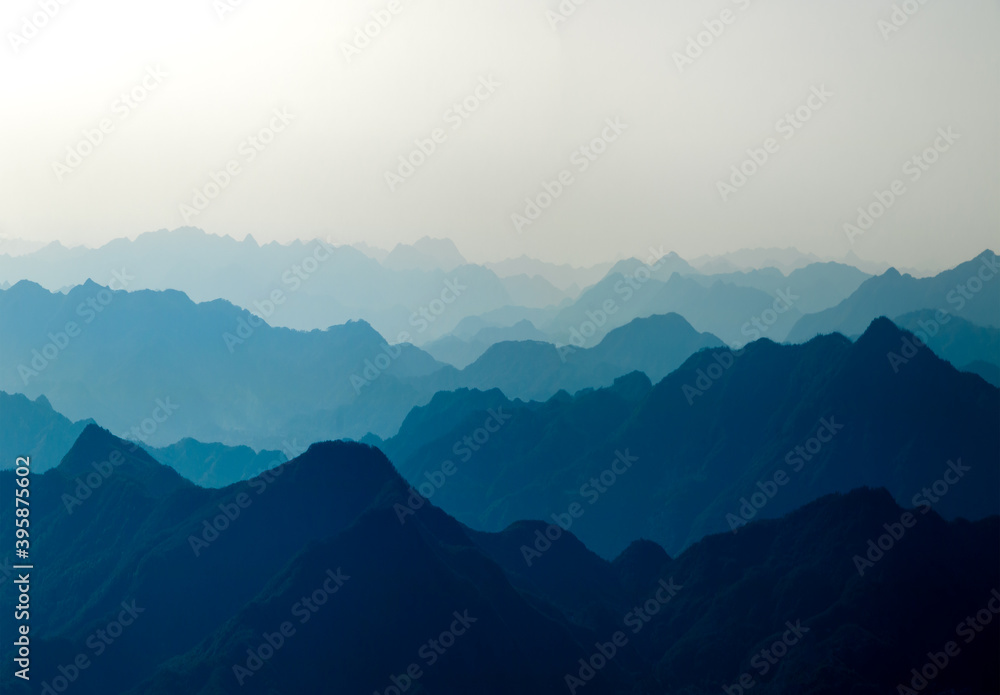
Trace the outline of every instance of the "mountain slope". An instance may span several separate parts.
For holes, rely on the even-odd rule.
[[[17,258],[0,254],[0,282],[15,284],[26,279],[53,290],[84,284],[88,279],[105,286],[115,281],[117,290],[178,290],[200,303],[223,299],[264,317],[271,325],[303,330],[321,329],[361,318],[385,336],[411,331],[415,345],[446,335],[463,317],[481,314],[513,304],[503,280],[484,266],[468,264],[450,241],[424,238],[413,245],[401,245],[383,258],[384,265],[363,252],[330,239],[258,244],[251,236],[241,241],[187,227],[141,234],[134,240],[116,239],[96,249],[63,247],[57,243]],[[433,311],[422,331],[414,331],[422,312]],[[438,306],[447,298],[446,312]],[[448,287],[464,287],[453,294]],[[270,311],[260,309],[273,303]]]
[[[0,468],[12,468],[18,456],[31,456],[33,471],[42,472],[56,466],[84,429],[92,420],[73,422],[54,410],[48,400],[43,395],[31,400],[21,394],[10,394],[0,390]]]
[[[886,487],[902,504],[920,504],[921,491],[952,472],[949,462],[969,468],[933,507],[948,518],[963,514],[976,519],[1000,510],[994,491],[1000,486],[1000,432],[1000,392],[973,375],[963,374],[925,349],[903,364],[891,362],[889,354],[900,354],[907,335],[886,319],[878,319],[855,344],[836,334],[791,347],[758,340],[737,354],[715,349],[700,351],[651,389],[617,387],[570,397],[564,393],[541,405],[492,399],[485,409],[480,395],[436,396],[429,405],[412,413],[384,447],[411,484],[423,484],[449,460],[457,469],[433,495],[434,503],[473,527],[496,531],[522,518],[549,518],[580,502],[587,512],[572,528],[586,544],[606,557],[619,553],[633,538],[648,537],[675,553],[709,533],[740,527],[746,519],[777,516],[822,495],[865,485]],[[449,432],[424,431],[416,424],[427,420],[453,423]],[[489,408],[503,416],[504,424],[493,433],[479,432],[490,419]]]
[[[589,349],[570,346],[556,347],[550,343],[531,341],[495,343],[475,362],[460,372],[458,382],[462,387],[480,389],[499,388],[510,397],[528,400],[546,400],[560,390],[575,392],[584,388],[608,386],[617,378],[634,371],[641,371],[654,380],[658,380],[681,365],[691,354],[705,348],[722,346],[722,341],[710,334],[698,332],[678,314],[637,319],[610,332],[595,346]]]
[[[849,296],[870,276],[853,266],[832,262],[811,264],[791,271],[787,276],[775,268],[708,275],[694,275],[695,279],[707,286],[717,281],[759,289],[773,296],[780,290],[792,288],[797,295],[796,308],[804,314],[817,312],[836,305]]]
[[[994,550],[1000,539],[1000,519],[946,523],[933,511],[905,513],[884,491],[864,490],[823,498],[779,520],[752,523],[738,534],[712,535],[673,559],[649,541],[634,543],[612,563],[597,558],[569,532],[554,533],[546,522],[520,522],[495,535],[472,531],[428,503],[401,515],[414,498],[387,460],[375,449],[352,443],[319,443],[272,474],[219,491],[190,485],[99,428],[90,426],[60,466],[35,478],[32,489],[35,539],[47,566],[32,577],[32,687],[3,673],[4,692],[37,692],[72,673],[73,692],[163,694],[374,692],[560,693],[586,682],[586,692],[712,692],[753,672],[759,692],[845,692],[862,684],[873,692],[887,692],[955,633],[955,623],[985,607],[999,580]],[[935,684],[978,695],[996,690],[997,632],[991,628],[962,646],[961,667],[948,670]],[[73,484],[69,476],[117,451],[127,459],[70,515],[58,500]],[[856,560],[888,524],[906,522],[907,530],[861,575]],[[762,675],[754,655],[784,635],[789,650]],[[79,653],[90,657],[86,667],[68,671]],[[4,581],[0,600],[11,601],[16,588]],[[14,475],[0,471],[0,488],[10,489]],[[12,509],[2,506],[0,525],[12,522]],[[13,622],[9,610],[0,619],[6,634]]]
[[[929,310],[923,310],[898,317],[893,321],[900,327],[914,334],[938,355],[964,371],[969,371],[968,365],[978,363],[992,364],[1000,370],[1000,328],[976,325],[958,316],[953,316]]]
[[[787,336],[790,342],[803,342],[817,335],[835,332],[851,335],[860,334],[871,321],[880,315],[894,317],[921,310],[943,310],[978,325],[1000,327],[1000,283],[992,282],[999,271],[995,252],[987,250],[975,258],[952,269],[928,278],[915,278],[909,275],[902,275],[892,267],[882,275],[868,279],[849,297],[835,307],[802,317]]]
[[[368,324],[360,321],[309,333],[273,327],[225,301],[196,304],[180,292],[112,291],[90,282],[63,294],[51,293],[32,283],[22,282],[0,293],[0,352],[14,358],[0,364],[0,387],[48,397],[56,409],[73,419],[90,417],[113,431],[159,448],[185,439],[270,450],[296,450],[315,440],[393,434],[412,407],[427,403],[435,392],[465,387],[502,388],[513,397],[546,399],[562,388],[571,391],[609,385],[615,378],[639,369],[658,380],[698,349],[722,344],[716,337],[696,332],[681,316],[655,316],[636,320],[610,333],[592,349],[560,348],[541,342],[497,343],[465,370],[455,370],[408,343],[391,345]],[[480,325],[487,339],[532,328],[525,322],[507,330]],[[208,483],[204,470],[184,469],[185,474]],[[218,484],[241,479],[241,475],[216,477]]]
[[[237,481],[248,480],[289,460],[286,452],[271,450],[255,451],[247,446],[231,447],[216,443],[203,443],[193,439],[185,438],[169,446],[158,448],[148,447],[148,451],[152,457],[177,471],[180,475],[202,487],[214,488],[223,487]],[[299,453],[287,448],[287,454]]]
[[[411,407],[430,396],[407,384],[412,379],[450,368],[409,344],[391,346],[366,322],[354,322],[320,331],[300,332],[271,326],[225,301],[196,304],[181,292],[112,291],[90,282],[64,294],[51,293],[32,283],[21,282],[0,294],[0,353],[11,357],[0,364],[0,388],[21,391],[33,397],[44,393],[55,408],[72,419],[90,417],[119,433],[142,438],[153,446],[163,446],[185,437],[258,448],[288,448],[287,443],[393,431]]]
[[[664,265],[651,276],[638,266],[628,274],[612,273],[586,291],[570,306],[560,311],[554,320],[543,328],[560,344],[580,343],[582,335],[584,347],[596,344],[604,334],[637,318],[660,314],[677,313],[684,317],[700,332],[710,332],[729,344],[744,343],[763,336],[781,340],[802,314],[795,306],[797,297],[795,288],[782,288],[782,299],[752,287],[739,286],[720,281],[712,281],[706,288],[703,277],[699,280],[676,273],[670,274],[670,265]],[[753,324],[755,318],[760,322],[760,327]],[[764,312],[775,312],[773,318]]]

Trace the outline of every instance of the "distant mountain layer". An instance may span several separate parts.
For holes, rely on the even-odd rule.
[[[564,291],[571,292],[595,283],[604,277],[613,264],[603,263],[586,268],[579,268],[564,264],[560,265],[543,262],[522,255],[521,257],[484,264],[502,278],[522,275],[530,277],[543,277],[556,287]]]
[[[437,270],[449,272],[468,263],[451,241],[446,239],[433,239],[424,237],[412,245],[399,244],[382,260],[381,264],[391,270],[420,270],[430,272]]]
[[[295,455],[301,452],[290,449],[286,451],[256,451],[246,446],[232,447],[216,443],[203,443],[187,437],[169,446],[160,448],[144,447],[155,459],[172,468],[185,478],[202,487],[218,488],[255,477],[286,462],[288,458],[286,454]]]
[[[499,342],[528,340],[545,342],[549,340],[549,336],[539,331],[529,320],[525,319],[511,326],[495,326],[485,325],[478,329],[471,337],[464,339],[457,334],[461,325],[452,333],[428,344],[424,345],[423,349],[436,359],[462,369],[481,357],[489,347]]]
[[[879,316],[895,317],[922,310],[941,310],[980,326],[1000,327],[1000,282],[995,281],[1000,269],[996,255],[993,251],[985,251],[974,259],[932,277],[918,279],[891,269],[879,276],[868,279],[852,294],[837,305],[823,311],[803,316],[787,335],[790,342],[803,342],[817,335],[839,332],[845,335],[859,335],[873,319]]]
[[[595,342],[609,330],[641,317],[672,312],[683,314],[699,331],[709,331],[730,343],[746,341],[752,333],[741,329],[771,307],[778,291],[799,295],[790,313],[783,313],[776,325],[765,317],[769,337],[782,339],[797,316],[840,303],[857,285],[858,269],[837,263],[813,263],[785,275],[771,268],[747,273],[705,274],[667,250],[650,248],[648,256],[581,269],[544,263],[523,257],[489,265],[469,264],[450,240],[424,238],[411,245],[402,244],[384,254],[340,244],[333,239],[259,245],[251,236],[242,241],[210,235],[192,227],[141,234],[135,240],[117,239],[97,249],[67,248],[55,243],[17,258],[0,253],[0,283],[14,284],[26,279],[52,290],[66,289],[90,281],[117,289],[181,290],[198,303],[224,299],[267,320],[270,325],[305,330],[318,329],[362,319],[391,340],[406,330],[413,345],[424,345],[453,332],[465,318],[493,316],[494,324],[508,326],[527,318],[554,343],[568,342],[571,329],[584,331],[591,314],[614,313],[605,321],[593,320]],[[733,286],[729,291],[700,292],[685,282],[662,288],[675,272],[708,287]],[[551,324],[539,320],[538,310],[560,307],[564,312]],[[509,323],[495,320],[506,311]]]
[[[675,256],[667,256],[654,268],[636,261],[620,263],[601,281],[588,289],[571,305],[561,310],[548,326],[544,327],[557,343],[568,344],[574,341],[589,347],[599,341],[607,332],[636,318],[659,314],[677,313],[685,317],[697,331],[713,333],[728,344],[743,344],[764,337],[782,341],[803,312],[797,306],[803,294],[788,281],[772,294],[751,286],[742,286],[713,278],[711,284],[705,278],[692,276],[688,265]]]
[[[11,357],[0,364],[0,387],[35,397],[44,393],[58,411],[73,419],[91,418],[118,433],[159,448],[186,438],[272,450],[300,449],[313,440],[362,437],[369,432],[390,437],[413,407],[426,404],[435,392],[459,388],[500,386],[512,397],[546,399],[561,389],[574,390],[610,385],[616,377],[638,369],[658,378],[681,364],[695,350],[721,344],[717,338],[697,333],[680,316],[648,318],[624,326],[591,349],[557,349],[548,343],[498,343],[463,371],[444,365],[411,344],[391,345],[367,323],[355,322],[321,331],[299,332],[270,326],[223,300],[196,305],[180,292],[112,291],[90,282],[63,294],[49,292],[32,283],[22,282],[0,293],[0,353]]]
[[[816,263],[791,271],[787,276],[775,268],[708,275],[692,276],[706,287],[717,281],[744,287],[752,287],[773,296],[783,290],[792,291],[796,296],[794,303],[796,309],[803,314],[813,313],[834,306],[850,295],[867,279],[871,276],[851,266],[837,263]]]
[[[321,443],[273,473],[221,490],[202,490],[96,426],[89,426],[60,466],[32,481],[34,541],[45,553],[45,571],[32,573],[31,686],[6,671],[0,676],[6,693],[40,692],[73,674],[73,691],[82,695],[262,693],[377,692],[549,693],[714,692],[742,681],[761,693],[852,692],[862,682],[873,692],[891,692],[951,639],[961,644],[961,667],[941,670],[934,686],[977,695],[997,691],[997,630],[956,632],[956,625],[991,603],[1000,576],[995,562],[1000,520],[945,523],[934,510],[904,511],[884,491],[863,490],[823,498],[780,520],[751,524],[738,533],[710,537],[673,559],[651,541],[635,542],[611,563],[592,555],[574,535],[546,522],[520,522],[495,535],[469,530],[427,502],[419,506],[385,457],[375,449],[348,443]],[[86,495],[74,480],[96,461],[116,461],[112,473]],[[12,582],[1,583],[0,599],[12,605],[17,590]],[[13,505],[2,505],[0,525],[13,526]],[[2,612],[0,630],[12,635],[13,611]],[[0,644],[0,657],[10,663],[13,640]],[[0,471],[0,488],[12,489],[13,473]]]
[[[710,334],[697,332],[678,314],[670,314],[636,320],[607,334],[597,346],[587,349],[569,345],[558,348],[549,343],[533,341],[503,342],[494,344],[475,362],[461,371],[457,381],[462,387],[483,389],[498,388],[510,397],[528,400],[546,400],[562,389],[572,393],[582,389],[609,385],[618,377],[633,371],[641,371],[656,382],[678,367],[693,353],[706,348],[723,346],[722,341]]]
[[[527,285],[516,279],[503,279],[485,267],[466,263],[450,241],[424,239],[411,246],[400,245],[379,262],[359,250],[327,240],[259,245],[250,237],[241,242],[190,228],[141,234],[134,241],[120,238],[97,249],[66,248],[56,243],[18,258],[0,255],[0,280],[13,284],[26,279],[53,290],[84,284],[88,279],[105,286],[114,281],[114,289],[179,290],[201,303],[223,298],[266,319],[272,325],[307,330],[363,319],[390,337],[409,330],[413,344],[422,344],[447,333],[465,316],[478,315],[514,304],[516,300],[536,308],[558,303],[569,296],[540,277]]]
[[[976,325],[958,316],[938,310],[923,310],[898,317],[893,321],[900,327],[911,332],[938,355],[964,371],[978,373],[976,365],[985,364],[1000,369],[1000,328]],[[986,380],[996,386],[1000,386],[996,381]]]
[[[73,422],[53,410],[47,399],[40,395],[34,402],[19,394],[10,395],[0,390],[0,469],[14,468],[16,458],[30,455],[32,472],[41,473],[58,465],[88,424],[93,424],[92,420]],[[192,439],[184,439],[174,444],[161,448],[139,445],[157,460],[171,467],[187,479],[203,487],[220,487],[256,476],[287,461],[286,452],[274,451],[257,452],[247,447],[230,447],[220,444],[205,444]],[[288,449],[287,454],[296,455],[299,451]]]
[[[21,394],[11,394],[0,390],[0,469],[14,468],[16,459],[23,456],[30,457],[32,470],[40,473],[56,466],[91,420],[72,421],[54,410],[49,402],[43,395],[33,401]]]
[[[703,256],[692,260],[692,264],[704,273],[727,273],[775,268],[787,274],[814,263],[834,262],[851,266],[860,270],[867,274],[881,274],[890,266],[883,262],[864,261],[851,251],[841,258],[831,258],[823,259],[811,254],[804,254],[793,248],[756,248],[741,250],[714,256]],[[930,270],[908,268],[903,270],[918,277],[933,274]]]
[[[366,323],[355,322],[322,331],[301,332],[271,327],[223,300],[196,305],[180,292],[110,291],[91,282],[63,294],[49,292],[32,283],[21,282],[0,295],[0,388],[33,396],[44,393],[56,409],[73,419],[90,417],[115,431],[158,447],[186,438],[271,449],[296,448],[295,443],[363,434],[368,431],[392,431],[423,395],[407,381],[445,368],[421,350],[406,344],[392,347]]]
[[[768,341],[755,342],[739,353],[717,348],[698,352],[654,387],[641,374],[620,379],[611,388],[570,396],[563,392],[545,403],[514,403],[498,391],[442,393],[407,417],[398,435],[381,444],[406,479],[459,520],[485,530],[499,530],[521,518],[554,519],[576,502],[588,511],[572,528],[591,548],[610,558],[634,538],[650,538],[675,553],[707,534],[739,528],[747,519],[778,516],[818,496],[865,485],[886,487],[901,504],[912,504],[945,475],[956,483],[933,507],[947,517],[979,518],[1000,511],[996,491],[1000,485],[1000,391],[973,375],[962,373],[927,350],[919,350],[903,363],[892,360],[912,338],[886,319],[878,319],[855,344],[836,334],[798,346],[781,346]]]

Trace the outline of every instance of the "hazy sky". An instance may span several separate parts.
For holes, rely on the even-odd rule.
[[[792,246],[825,256],[857,255],[902,265],[944,267],[1000,244],[1000,98],[1000,5],[996,0],[928,1],[895,30],[890,0],[748,1],[587,0],[553,28],[559,0],[382,0],[339,2],[308,0],[92,0],[7,0],[0,11],[0,123],[4,134],[0,158],[0,237],[95,245],[117,237],[188,224],[239,238],[251,233],[259,241],[325,236],[386,247],[426,235],[451,237],[470,260],[481,261],[521,255],[583,264],[636,253],[659,244],[688,257],[759,246]],[[849,239],[844,227],[899,180],[886,214]],[[562,191],[538,219],[518,230],[512,214],[535,214],[526,204],[563,176]],[[737,189],[719,191],[750,148],[767,161]],[[237,172],[197,216],[195,188],[214,194],[211,172],[224,172],[228,163]],[[405,178],[386,179],[417,146],[435,150]],[[386,23],[366,45],[356,39],[374,12]],[[701,35],[701,54],[678,64],[692,36]],[[809,122],[782,120],[797,109]],[[936,144],[924,162],[905,164]]]

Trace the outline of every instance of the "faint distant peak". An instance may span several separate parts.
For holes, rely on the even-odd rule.
[[[428,237],[423,237],[412,245],[398,244],[385,258],[382,262],[383,266],[392,270],[415,270],[429,271],[439,270],[448,272],[468,263],[450,239],[436,239]]]

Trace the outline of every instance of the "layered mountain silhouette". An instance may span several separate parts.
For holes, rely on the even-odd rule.
[[[570,294],[575,294],[582,288],[593,284],[600,280],[608,271],[612,267],[613,263],[601,263],[585,268],[580,268],[566,264],[554,264],[541,261],[523,255],[519,257],[497,262],[489,262],[484,265],[503,278],[515,276],[543,277],[556,287]]]
[[[1000,370],[1000,328],[976,325],[956,315],[945,314],[940,310],[924,310],[907,314],[893,319],[896,324],[912,333],[938,355],[963,370],[978,374],[995,386],[1000,386],[1000,382],[994,377]]]
[[[502,279],[484,266],[465,263],[450,241],[425,239],[412,246],[399,246],[384,258],[384,265],[360,251],[332,240],[297,241],[284,245],[273,242],[260,246],[251,236],[242,241],[207,234],[198,228],[143,233],[134,240],[118,239],[96,249],[66,248],[55,242],[31,254],[15,257],[0,255],[0,279],[13,284],[28,279],[52,290],[84,284],[88,279],[105,286],[117,279],[116,289],[180,290],[199,303],[224,299],[264,317],[271,325],[308,330],[364,319],[386,336],[409,330],[416,345],[450,332],[464,316],[477,315],[515,303],[509,291],[532,306],[545,306],[568,296],[541,278],[530,283],[540,294],[532,295],[520,279]],[[272,312],[261,309],[274,303]],[[281,302],[272,300],[276,292]]]
[[[635,318],[677,311],[702,331],[712,332],[730,343],[748,341],[742,326],[772,306],[777,290],[797,292],[803,302],[770,327],[768,337],[782,339],[799,314],[834,305],[855,289],[858,270],[837,263],[815,263],[783,273],[773,269],[715,275],[696,269],[674,253],[652,248],[648,257],[582,268],[545,263],[524,257],[485,265],[469,264],[450,240],[425,238],[383,254],[338,243],[336,239],[259,244],[251,237],[238,241],[189,227],[140,234],[135,240],[117,239],[97,249],[67,248],[57,243],[18,257],[0,255],[0,282],[12,284],[28,279],[54,291],[92,282],[132,290],[179,290],[198,303],[224,299],[263,317],[272,325],[310,331],[361,319],[390,339],[407,330],[414,345],[426,344],[451,333],[464,318],[507,315],[502,327],[528,319],[554,343],[569,342],[569,335],[610,300],[622,304],[606,325],[596,325],[595,343],[604,333]],[[682,281],[664,288],[673,273],[697,279],[707,294]],[[723,290],[723,284],[741,288]]]
[[[511,341],[534,341],[549,342],[549,337],[537,329],[531,321],[524,319],[511,326],[486,325],[481,321],[475,321],[473,317],[469,317],[459,324],[455,331],[423,346],[425,351],[439,361],[453,365],[461,370],[482,356],[490,346],[500,342]],[[468,337],[462,337],[464,332]]]
[[[727,349],[703,349],[654,386],[642,374],[620,379],[609,389],[557,395],[543,404],[512,401],[499,391],[442,393],[408,416],[397,435],[381,445],[409,482],[462,522],[494,532],[521,518],[551,519],[577,502],[587,511],[572,528],[587,545],[605,557],[612,557],[637,537],[651,538],[674,554],[711,532],[737,530],[749,519],[778,516],[820,496],[861,486],[886,487],[901,504],[922,504],[925,497],[944,517],[980,518],[998,512],[1000,391],[974,375],[960,372],[928,350],[906,351],[912,336],[881,317],[854,343],[839,335],[825,336],[797,346],[783,346],[762,339],[736,354]],[[945,495],[924,495],[943,475],[954,482]],[[430,488],[448,461],[455,468],[444,486]]]
[[[32,692],[55,683],[79,693],[218,693],[329,692],[389,692],[405,683],[409,692],[716,692],[750,673],[758,692],[848,692],[862,684],[874,693],[895,689],[950,639],[962,645],[955,667],[941,670],[934,687],[978,694],[996,691],[997,632],[986,628],[966,644],[954,626],[988,605],[1000,579],[993,552],[1000,538],[998,518],[947,523],[933,510],[904,512],[884,491],[866,489],[824,497],[780,520],[752,523],[739,533],[708,537],[674,559],[649,540],[633,543],[611,563],[598,558],[575,538],[574,529],[556,534],[546,522],[519,522],[496,534],[472,531],[427,502],[417,508],[407,485],[379,451],[358,443],[324,443],[264,476],[220,490],[201,489],[93,424],[87,427],[60,465],[33,480],[35,542],[46,569],[32,574],[32,601],[45,609],[32,614]],[[869,566],[857,564],[875,540],[903,521],[907,529]],[[79,480],[103,461],[114,461],[113,470],[84,497]],[[8,670],[3,675],[5,693],[29,692]],[[4,581],[0,597],[10,605],[16,588]],[[0,471],[0,488],[11,490],[14,474]],[[12,525],[13,511],[2,506],[0,524]],[[5,610],[0,623],[9,635],[13,614]],[[8,662],[13,648],[5,643],[0,652]],[[70,669],[82,653],[88,665]]]
[[[993,251],[987,250],[971,260],[932,277],[916,278],[910,275],[902,275],[893,267],[881,275],[868,279],[852,294],[834,307],[802,317],[786,337],[792,342],[802,342],[820,334],[839,332],[845,335],[859,335],[871,321],[879,316],[896,317],[922,310],[939,310],[981,326],[1000,327],[1000,282],[994,282],[1000,271],[996,255]]]
[[[34,471],[43,472],[55,466],[69,450],[80,434],[92,420],[71,421],[60,413],[56,412],[44,395],[31,400],[21,394],[11,394],[0,390],[0,469],[15,467],[15,460],[22,456],[31,456]]]
[[[723,282],[739,286],[753,287],[774,297],[779,291],[793,289],[797,297],[794,307],[804,314],[817,312],[834,306],[853,293],[870,275],[852,266],[840,263],[829,262],[825,263],[811,263],[804,267],[793,270],[786,275],[772,266],[756,270],[692,276],[707,287],[716,282]]]
[[[205,443],[189,438],[185,438],[169,446],[157,448],[143,447],[155,459],[172,468],[184,477],[202,487],[217,488],[255,477],[286,462],[289,456],[297,454],[297,450],[289,448],[284,451],[272,450],[257,451],[245,446],[232,447],[217,443]]]
[[[824,259],[810,253],[803,253],[794,248],[748,248],[733,252],[699,257],[692,260],[692,265],[707,274],[745,272],[770,268],[775,268],[786,274],[814,263],[838,263],[854,267],[868,274],[881,274],[889,268],[886,263],[862,260],[853,250],[840,258],[830,258]],[[907,268],[903,270],[918,277],[933,274],[924,270]]]
[[[41,473],[57,465],[69,451],[87,424],[94,424],[91,419],[72,422],[52,409],[51,405],[43,395],[32,401],[19,394],[11,395],[0,390],[0,469],[13,468],[17,456],[30,456],[32,472]],[[217,443],[202,443],[188,437],[160,449],[138,441],[139,446],[157,460],[169,466],[189,480],[203,487],[222,487],[236,481],[248,479],[279,465],[300,452],[293,443],[284,451],[255,451],[247,447],[232,447]]]
[[[461,387],[483,389],[498,388],[511,398],[530,400],[546,400],[561,390],[575,392],[584,389],[611,385],[616,378],[634,371],[642,371],[656,381],[681,365],[691,354],[705,348],[723,346],[721,339],[707,333],[699,333],[677,313],[634,320],[627,325],[611,331],[593,348],[578,348],[571,345],[557,347],[548,342],[530,341],[502,342],[493,344],[480,358],[459,373],[458,382]]]
[[[719,280],[705,286],[705,278],[696,279],[686,274],[691,272],[690,267],[680,259],[668,257],[651,276],[648,267],[637,261],[620,263],[601,281],[584,292],[572,305],[562,309],[546,328],[557,343],[583,342],[585,347],[593,345],[607,332],[636,318],[659,314],[677,313],[683,316],[700,332],[710,332],[730,344],[743,344],[761,337],[783,340],[802,313],[795,305],[798,297],[797,290],[789,284],[781,288],[782,296],[773,296],[754,287],[737,285]]]
[[[446,272],[450,272],[468,263],[451,240],[443,239],[432,239],[428,237],[424,237],[411,245],[399,244],[393,248],[381,262],[383,266],[391,270],[416,270],[429,271],[440,270]]]
[[[44,393],[56,409],[72,419],[90,417],[117,432],[127,434],[140,430],[134,437],[158,447],[186,438],[282,450],[288,442],[361,435],[371,429],[392,431],[423,395],[401,382],[441,370],[445,366],[410,344],[391,346],[365,322],[354,322],[321,331],[302,332],[272,327],[223,300],[196,305],[181,292],[111,291],[90,282],[63,294],[49,292],[30,282],[21,282],[0,294],[0,352],[7,357],[0,366],[0,387],[34,396]]]
[[[562,388],[570,391],[610,385],[615,378],[637,369],[659,378],[682,363],[693,351],[722,343],[715,337],[698,333],[680,316],[653,317],[629,323],[588,349],[525,341],[497,343],[461,372],[408,343],[391,345],[368,324],[360,321],[309,332],[272,327],[249,313],[221,300],[197,305],[181,292],[113,291],[90,282],[64,294],[48,292],[34,283],[21,282],[0,294],[0,352],[12,357],[0,364],[0,387],[35,397],[44,394],[58,411],[72,419],[90,418],[115,432],[160,448],[184,438],[271,450],[294,449],[314,440],[363,437],[368,431],[384,437],[394,434],[412,407],[426,404],[435,392],[466,387],[501,387],[512,397],[546,399]]]

